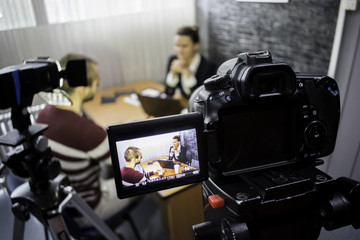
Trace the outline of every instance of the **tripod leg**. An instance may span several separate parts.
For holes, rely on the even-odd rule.
[[[54,217],[47,220],[51,234],[52,235],[54,239],[63,240],[70,240],[69,234],[63,219],[60,215],[58,215]]]
[[[73,191],[72,187],[68,186],[64,188],[65,193],[69,195],[64,199],[64,200],[62,204],[60,204],[59,208],[59,212],[62,212],[61,211],[64,206],[65,205],[70,204],[76,208],[81,214],[89,220],[92,224],[106,239],[113,240],[119,240],[119,239],[110,228],[106,225],[104,221],[98,217],[83,199],[77,195],[75,191]]]
[[[47,219],[45,218],[41,221],[44,227],[44,233],[47,240],[48,238],[48,230],[50,230],[50,233],[52,237],[52,239],[57,240],[70,240],[70,235],[67,229],[63,219],[61,215],[57,214],[53,217]],[[24,239],[24,235],[26,220],[29,220],[29,218],[25,220],[25,219],[21,220],[17,217],[14,214],[13,236],[13,240],[22,240]]]
[[[13,240],[23,240],[25,227],[25,222],[20,220],[16,217],[14,215],[14,219],[13,234]]]

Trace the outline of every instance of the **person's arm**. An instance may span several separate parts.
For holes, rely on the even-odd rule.
[[[182,74],[182,88],[184,92],[185,93],[187,98],[189,98],[194,90],[193,90],[197,84],[198,81],[197,80],[194,73],[188,70],[186,74]]]
[[[193,91],[197,88],[202,85],[205,80],[211,77],[216,74],[217,70],[217,68],[216,64],[211,61],[203,56],[201,54],[201,58],[200,63],[197,69],[196,70],[195,76],[197,80],[197,84],[192,88]]]
[[[176,150],[175,148],[174,155],[175,158],[178,162],[179,158],[179,157],[181,153],[181,149],[179,146]]]
[[[164,91],[167,95],[172,96],[174,95],[176,87],[177,86],[179,82],[179,78],[178,74],[174,74],[174,73],[175,72],[171,71],[171,67],[174,60],[176,60],[176,56],[174,54],[172,57],[171,55],[168,61],[166,75],[164,83],[165,89]]]
[[[146,179],[146,175],[138,171],[131,168],[123,168],[121,171],[122,176],[122,180],[123,180],[129,183],[136,183],[147,180]]]
[[[164,91],[167,95],[172,96],[174,95],[176,87],[179,82],[179,77],[176,73],[175,77],[170,71],[167,75],[165,82],[165,91]]]
[[[179,161],[186,164],[188,163],[188,160],[186,155],[187,153],[187,148],[185,147],[181,147],[181,151],[178,158],[179,160],[177,161]]]
[[[169,160],[173,160],[174,156],[174,151],[173,146],[171,146],[169,152]]]
[[[148,172],[145,172],[144,174],[145,178],[149,179],[150,177],[150,176],[154,175],[154,172],[152,171]]]

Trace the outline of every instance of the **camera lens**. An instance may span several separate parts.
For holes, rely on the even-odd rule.
[[[235,219],[229,218],[223,218],[221,222],[221,239],[224,240],[247,239],[251,239],[250,236],[246,223],[239,223],[234,220]]]

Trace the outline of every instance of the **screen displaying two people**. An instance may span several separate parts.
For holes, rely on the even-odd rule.
[[[208,178],[206,156],[203,118],[200,113],[189,113],[187,114],[182,114],[113,125],[107,128],[113,168],[118,197],[123,198],[170,188],[202,181]]]
[[[122,181],[123,186],[139,186],[158,181],[163,181],[183,178],[187,176],[199,174],[199,160],[196,139],[196,129],[186,129],[188,130],[178,131],[155,135],[131,139],[119,141],[116,142],[116,146]]]

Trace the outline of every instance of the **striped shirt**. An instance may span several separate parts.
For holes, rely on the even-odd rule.
[[[48,105],[39,114],[36,122],[48,124],[49,128],[43,133],[49,140],[49,145],[53,153],[54,157],[60,161],[62,170],[69,178],[71,184],[77,192],[91,207],[95,208],[99,202],[101,197],[100,178],[100,161],[109,160],[110,156],[107,138],[106,131],[91,120],[80,116],[71,111],[61,109]]]

